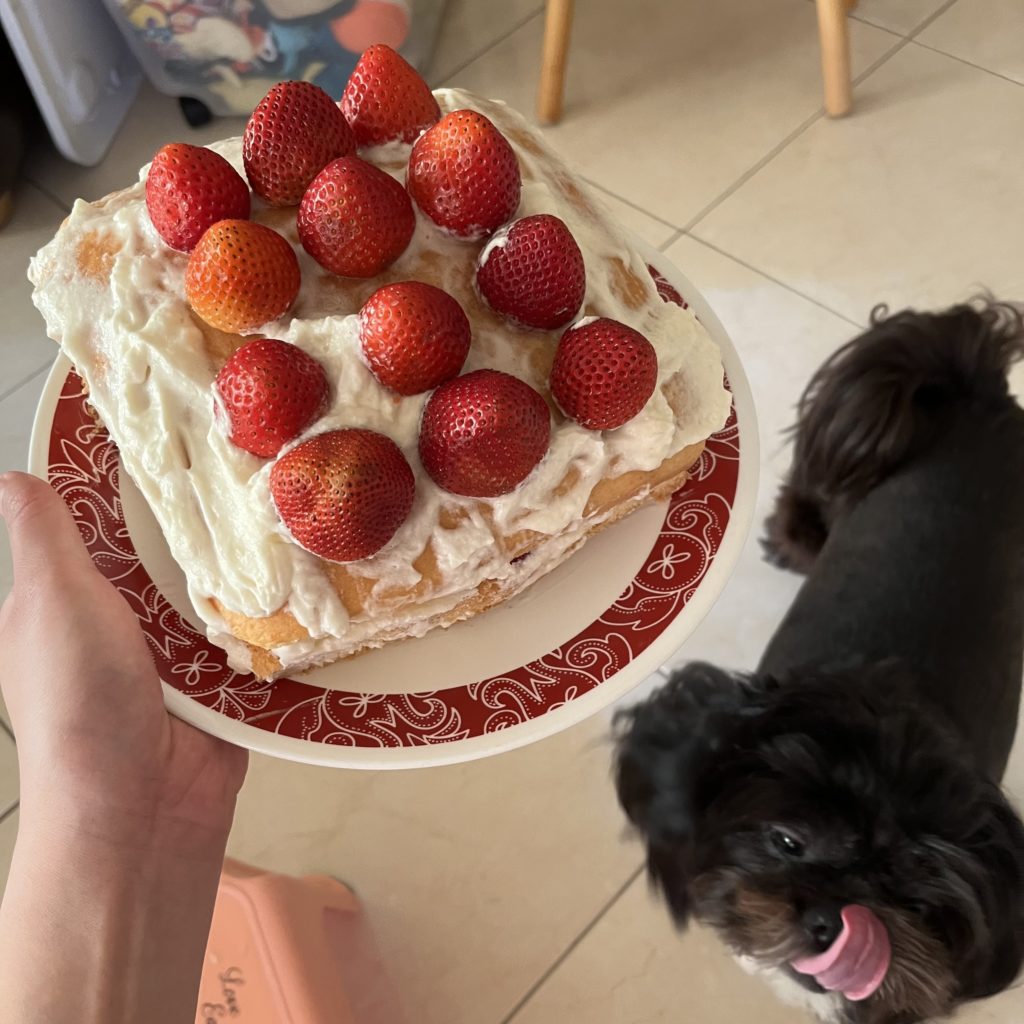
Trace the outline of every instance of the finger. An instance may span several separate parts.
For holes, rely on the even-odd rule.
[[[29,474],[11,472],[0,475],[0,515],[5,521],[10,541],[15,580],[30,580],[58,567],[63,574],[85,569],[96,571],[84,545],[77,527],[63,501],[48,484]]]

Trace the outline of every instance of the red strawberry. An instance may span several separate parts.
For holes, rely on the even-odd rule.
[[[564,222],[552,215],[540,214],[519,219],[498,233],[482,251],[476,278],[480,294],[494,310],[524,326],[548,330],[564,326],[573,320],[583,303],[586,287],[584,260],[579,247]]]
[[[529,475],[546,453],[550,438],[550,415],[546,402],[533,388],[517,378],[495,370],[481,369],[441,384],[425,405],[420,427],[419,452],[425,470],[439,486],[453,493],[476,497],[494,497],[512,491]]]
[[[648,264],[647,268],[654,282],[659,295],[666,303],[674,303],[684,309],[689,308],[689,304],[672,284],[652,265]]]
[[[429,87],[416,71],[395,50],[384,44],[374,44],[364,51],[348,81],[340,105],[359,146],[373,146],[396,140],[412,143],[422,130],[437,122],[441,115],[440,109]]]
[[[640,333],[624,324],[608,318],[594,318],[564,331],[557,348],[551,375],[552,394],[564,412],[586,428],[597,430],[616,429],[638,414],[653,394],[657,381],[658,365],[656,352],[650,342]]]
[[[471,341],[470,323],[458,301],[444,291],[426,283],[407,281],[383,286],[371,295],[360,312],[360,337],[363,354],[371,370],[381,384],[403,395],[411,395],[430,390],[459,373],[468,354]]]
[[[279,516],[298,544],[319,557],[338,562],[349,562],[369,557],[383,547],[394,535],[410,513],[415,491],[414,474],[398,446],[389,438],[372,430],[351,428],[322,433],[292,448],[271,467],[270,490]]]
[[[280,235],[266,226],[246,220],[223,220],[210,227],[203,235],[189,258],[185,280],[185,295],[194,311],[206,322],[217,329],[235,333],[256,328],[282,316],[296,299],[300,285],[299,264],[292,246]]]
[[[401,255],[409,244],[415,229],[415,215],[407,193],[396,180],[376,167],[354,156],[348,156],[334,161],[321,171],[302,198],[297,221],[300,240],[308,253],[319,263],[333,273],[344,276],[366,278],[377,276]]]
[[[330,161],[353,152],[356,147],[355,139],[342,112],[328,94],[315,85],[300,81],[286,81],[273,86],[251,115],[243,134],[243,159],[246,172],[254,192],[272,206],[298,205],[310,183]]]
[[[521,178],[518,160],[510,144],[488,118],[472,110],[458,110],[448,114],[422,135],[414,144],[409,163],[407,186],[417,205],[435,223],[458,237],[474,240],[488,235],[514,216],[520,200]]]
[[[156,153],[146,178],[146,203],[151,221],[162,239],[175,250],[190,252],[208,227],[222,219],[248,219],[250,212],[250,195],[248,186],[227,160],[210,149],[183,143],[172,143],[164,146]]]
[[[230,440],[238,447],[261,457],[272,457],[323,414],[329,398],[329,387],[325,371],[319,362],[292,344],[269,338],[258,338],[244,344],[232,354],[216,378],[215,385],[226,414]]]

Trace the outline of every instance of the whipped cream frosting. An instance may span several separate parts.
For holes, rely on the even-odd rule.
[[[442,111],[473,107],[532,141],[530,147],[515,145],[525,183],[517,216],[550,212],[564,219],[583,251],[587,272],[586,308],[620,320],[645,333],[659,356],[658,388],[641,413],[618,430],[595,433],[567,420],[554,426],[549,451],[530,477],[512,493],[490,500],[460,498],[439,489],[424,472],[417,454],[418,425],[427,395],[401,397],[380,386],[361,359],[356,311],[333,311],[322,270],[296,245],[304,280],[291,313],[254,333],[293,343],[323,364],[333,388],[328,412],[294,443],[323,431],[353,426],[381,431],[402,447],[418,482],[412,513],[389,544],[371,558],[347,565],[348,572],[373,578],[389,586],[414,586],[421,578],[413,564],[430,541],[444,586],[413,608],[378,610],[352,620],[317,558],[294,543],[275,513],[269,489],[270,463],[231,445],[216,414],[209,357],[184,297],[185,254],[173,252],[160,240],[146,212],[143,167],[138,184],[94,205],[79,200],[59,233],[31,262],[34,298],[53,336],[86,379],[93,404],[120,449],[123,464],[152,508],[176,560],[184,568],[195,609],[237,669],[251,668],[249,649],[234,638],[212,602],[255,619],[287,608],[310,638],[273,649],[285,671],[298,671],[389,637],[426,633],[430,616],[451,610],[485,577],[522,585],[540,576],[582,542],[593,521],[582,518],[589,494],[600,479],[634,470],[652,471],[674,452],[708,437],[723,425],[730,405],[718,350],[690,311],[654,300],[632,311],[615,295],[610,260],[621,260],[643,281],[646,267],[585,186],[572,179],[592,209],[583,213],[550,184],[553,169],[570,174],[520,116],[501,104],[455,90],[436,92]],[[488,324],[474,324],[474,342],[463,372],[487,366],[521,376],[525,355],[504,326],[500,338]],[[449,237],[418,211],[415,238],[392,270],[412,276],[423,251],[463,253],[466,243]],[[114,241],[108,288],[79,288],[78,245],[92,234]],[[549,535],[525,560],[511,564],[495,547],[495,530],[506,536],[522,529]],[[403,181],[410,145],[392,144],[360,153]],[[240,139],[235,138],[211,146],[242,172]],[[462,514],[456,528],[439,529],[440,507]],[[661,388],[670,377],[683,412],[673,412]],[[575,482],[559,494],[554,490],[572,469]],[[449,261],[464,276],[465,256]]]

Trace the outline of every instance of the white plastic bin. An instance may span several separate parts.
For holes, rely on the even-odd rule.
[[[58,150],[67,158],[88,166],[100,161],[133,100],[143,76],[137,62],[99,0],[0,0],[0,21]]]

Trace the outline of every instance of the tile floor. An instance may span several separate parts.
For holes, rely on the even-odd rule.
[[[1020,245],[1024,224],[1018,168],[1024,159],[1024,66],[1021,55],[1024,9],[1018,0],[861,0],[852,28],[858,103],[853,117],[834,123],[821,116],[814,9],[810,0],[636,0],[627,15],[621,0],[594,0],[577,6],[565,122],[549,133],[636,233],[667,252],[707,296],[737,343],[755,391],[763,431],[762,513],[787,457],[777,437],[810,370],[864,323],[874,302],[945,304],[987,286],[1006,298],[1024,299]],[[624,837],[608,783],[607,718],[600,717],[552,739],[490,761],[411,774],[340,774],[254,757],[230,843],[231,854],[283,871],[326,870],[358,886],[415,1024],[626,1024],[796,1021],[700,932],[677,938],[645,890],[638,848]],[[14,222],[0,237],[0,468],[24,465],[31,415],[52,355],[28,298],[23,267],[78,195],[95,198],[127,181],[160,143],[175,135],[204,141],[235,129],[225,121],[190,135],[172,102],[146,90],[107,159],[94,169],[72,167],[46,148],[35,154]],[[435,83],[464,85],[531,110],[542,23],[540,0],[451,0],[432,76]],[[795,589],[795,581],[763,565],[752,540],[723,598],[679,657],[705,657],[742,667],[752,664]],[[0,885],[4,880],[17,824],[17,783],[12,745],[0,704]],[[1006,1024],[1024,1017],[1024,988],[964,1011],[963,1022]],[[1007,782],[1024,798],[1024,749],[1020,744]],[[9,552],[0,540],[0,595],[10,587]]]

